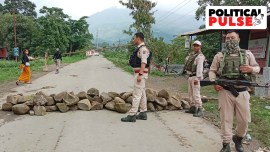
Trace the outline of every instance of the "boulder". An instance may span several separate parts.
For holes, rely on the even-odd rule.
[[[127,100],[131,95],[132,97],[132,92],[128,92],[124,93],[121,97],[123,100]]]
[[[23,103],[24,104],[31,107],[35,105],[34,104],[33,100],[30,100]]]
[[[182,102],[181,101],[176,99],[172,97],[168,100],[168,104],[171,105],[172,105],[177,108],[182,108]]]
[[[115,103],[125,103],[125,101],[119,97],[115,97],[114,99]]]
[[[48,96],[46,97],[45,97],[47,101],[48,102],[44,105],[48,106],[52,106],[55,105],[55,101],[54,101],[53,97]]]
[[[157,104],[154,104],[155,109],[158,111],[160,111],[164,109],[165,108]]]
[[[35,94],[37,95],[43,95],[45,97],[49,96],[48,95],[41,91],[40,91]]]
[[[158,97],[153,94],[148,94],[147,97],[147,101],[150,102],[154,102],[156,99]]]
[[[63,102],[63,98],[67,95],[67,92],[62,92],[54,96],[54,99],[56,103],[62,103]]]
[[[190,106],[189,102],[185,100],[181,100],[182,103],[182,107],[185,109],[189,109],[190,107]]]
[[[103,108],[103,104],[99,102],[95,101],[93,101],[92,103],[91,101],[92,108],[91,106],[91,110],[102,110]]]
[[[97,96],[99,96],[99,90],[95,88],[92,88],[88,90],[87,93],[88,95],[92,97]]]
[[[102,101],[101,97],[97,96],[94,96],[93,101],[96,101],[100,103],[103,103],[103,99]]]
[[[103,92],[100,94],[100,96],[103,102],[101,102],[105,105],[109,102],[113,100],[113,98],[108,95],[110,94]]]
[[[146,95],[151,94],[155,96],[157,96],[157,92],[155,90],[148,88],[146,90]]]
[[[78,107],[80,110],[89,111],[91,108],[91,104],[89,100],[87,99],[85,99],[78,102]]]
[[[3,103],[2,106],[2,110],[5,111],[12,111],[12,108],[13,104],[8,102],[7,103]]]
[[[120,113],[127,113],[129,111],[127,105],[124,103],[119,102],[114,104],[116,105],[113,107],[115,107],[115,111],[116,111]]]
[[[46,110],[46,112],[53,112],[58,111],[58,109],[56,105],[51,105],[53,106],[45,106]]]
[[[30,110],[29,113],[30,116],[34,116],[34,114],[35,114],[33,110]]]
[[[108,92],[108,95],[112,98],[114,99],[116,97],[122,98],[121,97],[118,93],[114,92]]]
[[[148,101],[147,106],[148,111],[154,112],[155,110],[154,104],[150,102],[149,103]]]
[[[75,111],[79,109],[78,106],[79,105],[71,105],[73,106],[69,106],[69,108],[71,111]]]
[[[42,116],[46,115],[46,108],[43,106],[34,106],[33,110],[35,115],[38,116]]]
[[[73,91],[71,92],[68,93],[75,96],[75,93]]]
[[[48,96],[55,98],[53,97],[57,94],[51,94]]]
[[[133,96],[131,96],[127,98],[126,103],[128,103],[132,104],[133,100]]]
[[[7,103],[11,103],[11,104],[15,105],[19,102],[18,101],[19,96],[17,95],[11,95],[7,96]]]
[[[166,110],[174,111],[175,110],[181,110],[182,108],[183,107],[180,108],[176,107],[173,105],[168,105],[166,108]]]
[[[168,103],[166,99],[161,97],[157,97],[155,101],[155,103],[163,107],[165,107],[169,104]]]
[[[87,98],[90,102],[94,101],[94,97],[92,97],[88,95]]]
[[[77,94],[77,96],[79,99],[80,100],[87,99],[87,97],[88,97],[86,92],[84,91],[80,92]]]
[[[64,113],[69,111],[69,107],[64,103],[56,103],[56,105],[60,112]]]
[[[109,102],[105,105],[105,108],[109,110],[115,111],[115,101],[114,100]]]
[[[14,114],[21,115],[27,114],[28,113],[30,109],[27,105],[23,104],[16,104],[18,105],[14,105],[12,108],[12,112],[13,110]]]
[[[63,100],[64,104],[65,102],[67,106],[70,106],[75,105],[79,102],[79,98],[75,95],[68,93],[64,96]]]
[[[166,99],[167,100],[168,100],[170,96],[167,90],[164,89],[158,92],[158,97],[161,97]]]
[[[22,96],[22,97],[18,99],[18,102],[19,104],[24,103],[28,101],[33,101],[34,95],[30,95],[26,96]]]
[[[44,95],[35,95],[33,98],[34,105],[39,106],[46,106],[44,105],[48,102],[47,101]]]

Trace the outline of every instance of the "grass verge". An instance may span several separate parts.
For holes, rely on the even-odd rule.
[[[14,81],[18,78],[21,73],[21,71],[19,68],[21,62],[19,60],[19,62],[4,60],[0,60],[0,83],[2,83],[10,81]],[[41,72],[43,69],[44,64],[44,60],[42,59],[37,59],[39,60],[31,61],[31,70],[34,74],[36,72]],[[84,54],[79,54],[71,56],[63,57],[63,63],[67,63],[68,64],[76,62],[86,58]],[[53,60],[51,58],[48,62],[49,65],[54,64]]]

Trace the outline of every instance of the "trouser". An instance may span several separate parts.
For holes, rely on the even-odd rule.
[[[134,76],[134,83],[133,96],[132,107],[129,112],[129,115],[136,115],[137,111],[138,112],[140,106],[140,112],[146,112],[147,110],[147,101],[145,89],[145,82],[147,78],[147,76],[143,75],[142,78],[141,82],[137,82],[138,73],[135,73]]]
[[[191,103],[190,104],[191,106],[195,106],[199,108],[202,107],[202,102],[200,92],[200,82],[197,78],[196,76],[191,76],[193,77],[189,77],[188,82],[188,90],[189,98]],[[198,85],[194,85],[194,80],[198,80]]]
[[[58,71],[60,67],[61,60],[60,59],[56,59],[55,63],[56,65],[56,71]]]
[[[236,135],[241,136],[239,137],[244,137],[246,133],[248,128],[248,124],[251,120],[250,107],[249,101],[250,97],[248,91],[239,92],[239,96],[237,97],[233,96],[230,92],[224,89],[220,91],[219,91],[218,95],[221,124],[221,133],[222,139],[224,143],[229,143],[231,140],[232,136],[233,118],[235,113],[237,123],[236,130]]]

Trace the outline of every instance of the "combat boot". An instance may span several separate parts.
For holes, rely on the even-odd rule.
[[[203,112],[202,108],[197,108],[195,114],[192,115],[195,117],[202,117],[203,116]]]
[[[195,114],[197,108],[195,106],[191,106],[188,110],[185,111],[185,113]]]
[[[147,116],[146,112],[140,112],[137,116],[136,114],[136,119],[145,120],[147,120]]]
[[[232,139],[235,144],[235,148],[237,152],[243,152],[244,150],[243,145],[242,147],[242,143],[243,137],[240,137],[236,135],[233,135]]]
[[[121,118],[121,121],[124,122],[136,122],[136,115],[128,115],[127,117]]]
[[[222,152],[231,152],[230,145],[230,143],[223,143],[223,148],[219,151]]]

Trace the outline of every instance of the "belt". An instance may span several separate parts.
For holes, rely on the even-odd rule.
[[[141,71],[139,70],[134,70],[134,73],[139,73]],[[148,71],[143,71],[143,73],[148,73]]]
[[[197,76],[196,75],[196,74],[190,74],[189,77]]]

